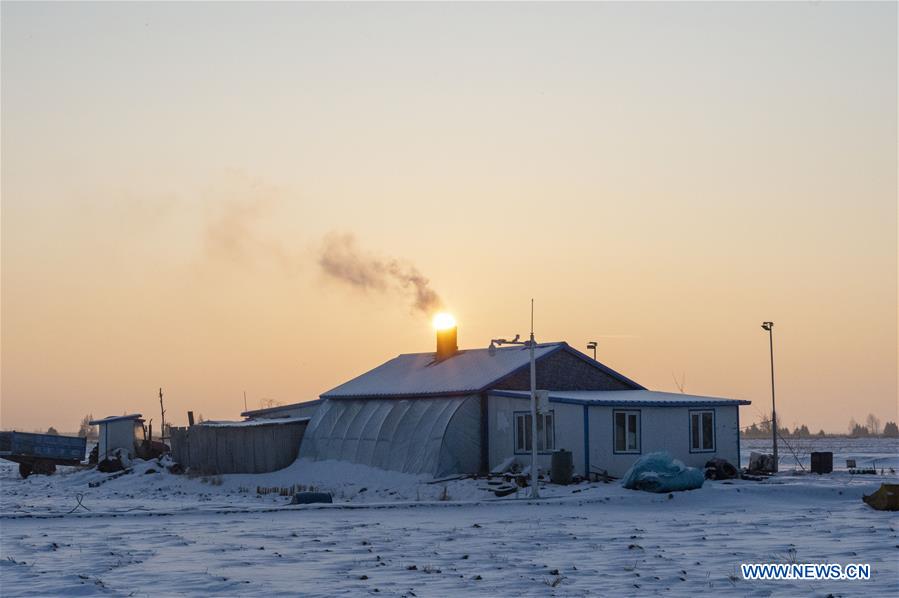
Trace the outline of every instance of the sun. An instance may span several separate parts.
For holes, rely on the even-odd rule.
[[[456,326],[456,320],[452,315],[446,312],[439,312],[433,317],[432,324],[435,329],[440,330],[445,330]]]

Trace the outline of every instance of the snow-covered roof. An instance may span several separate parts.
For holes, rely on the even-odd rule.
[[[264,414],[283,411],[295,408],[310,407],[321,403],[323,399],[315,399],[306,401],[257,409],[253,410],[248,410],[241,413],[241,416],[248,417],[252,417]]]
[[[741,400],[645,390],[616,390],[612,391],[549,391],[549,402],[605,406],[632,406],[695,407],[747,405],[752,403],[747,400]],[[530,393],[526,391],[504,390],[494,390],[490,395],[517,398],[530,398]]]
[[[88,425],[98,425],[117,421],[126,420],[137,420],[143,417],[138,413],[136,414],[132,414],[117,416],[109,416],[105,418],[97,420],[91,420]]]
[[[291,424],[311,421],[311,417],[284,417],[282,418],[275,418],[255,420],[237,421],[219,421],[209,420],[196,424],[208,427],[251,427],[268,425]]]
[[[437,361],[433,352],[408,354],[403,354],[321,395],[322,398],[413,397],[467,394],[486,390],[505,377],[529,365],[529,348],[525,346],[498,347],[492,353],[488,348],[463,350],[446,359]],[[640,386],[620,374],[580,353],[563,342],[538,344],[535,348],[535,359],[539,360],[559,350],[565,350],[582,358],[588,363],[614,377],[636,387]]]

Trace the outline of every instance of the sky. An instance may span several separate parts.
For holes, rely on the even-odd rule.
[[[579,350],[596,339],[599,360],[651,389],[727,397],[754,401],[740,412],[742,424],[763,419],[770,408],[769,338],[759,324],[773,319],[778,414],[782,423],[842,433],[851,417],[897,418],[897,3],[789,3],[353,4],[173,3],[2,3],[2,20],[0,372],[0,427],[73,431],[82,417],[138,412],[159,422],[158,388],[164,389],[168,421],[184,425],[188,409],[208,419],[237,419],[246,406],[306,401],[398,354],[434,350],[434,333],[416,290],[426,288],[458,319],[460,348],[486,347],[491,338],[528,333],[531,297],[538,341],[566,341]],[[332,268],[333,249],[350,261],[349,268]]]

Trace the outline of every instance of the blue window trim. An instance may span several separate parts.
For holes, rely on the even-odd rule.
[[[612,440],[612,448],[613,454],[624,455],[637,455],[642,454],[642,410],[638,409],[614,409],[612,412],[612,432],[611,436]],[[638,413],[638,432],[637,436],[638,440],[638,449],[621,451],[616,450],[616,444],[615,439],[616,430],[615,421],[617,413]]]
[[[693,409],[688,411],[688,447],[690,453],[712,453],[717,452],[717,437],[716,414],[716,409]],[[712,413],[712,449],[694,449],[692,445],[692,415],[695,413]]]
[[[590,471],[590,450],[589,413],[589,405],[583,405],[583,424],[584,448],[585,476],[589,477]]]
[[[531,455],[531,450],[519,451],[517,447],[517,415],[531,415],[531,410],[527,411],[513,411],[513,435],[512,439],[513,443],[513,454],[518,455]],[[550,409],[548,413],[552,414],[552,421],[553,443],[556,444],[556,437],[555,426],[556,420],[554,410]],[[555,451],[555,447],[551,450],[536,451],[540,455],[550,455]],[[540,413],[538,413],[539,418]]]

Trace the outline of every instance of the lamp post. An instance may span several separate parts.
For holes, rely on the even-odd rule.
[[[774,472],[778,472],[778,450],[777,439],[778,427],[776,414],[775,397],[775,382],[774,371],[773,348],[773,329],[774,323],[770,321],[762,322],[762,328],[769,333],[770,362],[771,376],[772,410],[772,416],[771,420],[772,428],[773,454],[774,464]]]
[[[597,341],[589,341],[587,345],[588,350],[592,349],[594,361],[598,360],[597,359],[597,348],[598,344]]]
[[[535,349],[536,344],[533,329],[533,299],[531,299],[531,329],[529,341],[519,341],[520,336],[516,335],[513,340],[499,339],[492,339],[489,348],[490,355],[495,354],[496,346],[506,345],[517,345],[528,346],[529,350],[530,373],[531,429],[531,470],[530,474],[531,482],[531,498],[539,498],[537,456],[537,405],[536,382]]]

